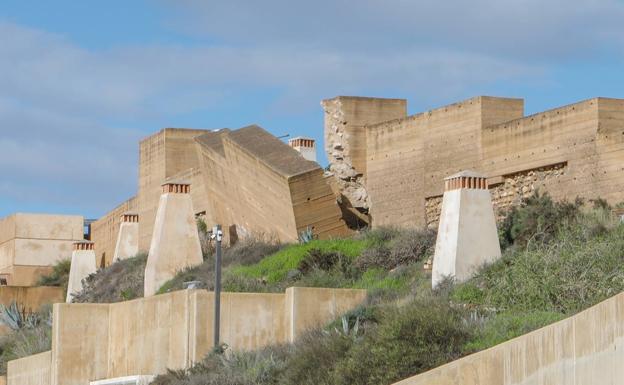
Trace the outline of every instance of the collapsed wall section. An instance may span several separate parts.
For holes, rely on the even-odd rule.
[[[329,163],[329,171],[334,177],[345,205],[366,213],[370,207],[370,201],[366,188],[367,162],[367,139],[365,126],[394,119],[404,118],[407,113],[407,102],[403,99],[389,99],[340,96],[320,102],[324,111],[324,130],[325,148]]]
[[[234,131],[226,130],[208,133],[198,137],[201,170],[204,180],[206,195],[210,197],[205,214],[208,224],[221,223],[227,236],[233,226],[239,238],[257,233],[287,242],[296,241],[301,231],[309,227],[318,238],[326,238],[347,232],[341,213],[329,184],[325,180],[322,169],[316,162],[306,160],[296,151],[258,126],[249,126]]]

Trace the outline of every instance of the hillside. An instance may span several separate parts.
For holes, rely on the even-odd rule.
[[[289,286],[344,287],[369,289],[368,303],[320,330],[313,331],[293,345],[279,346],[251,352],[230,352],[224,344],[222,350],[209,355],[192,369],[159,376],[154,383],[159,385],[206,384],[389,384],[507,340],[574,314],[624,290],[624,228],[603,201],[554,203],[548,196],[535,195],[507,214],[498,225],[504,257],[493,265],[483,267],[476,277],[460,286],[449,282],[436,291],[430,289],[430,274],[423,270],[423,264],[433,253],[435,235],[431,231],[384,229],[363,232],[352,238],[310,242],[305,244],[281,245],[263,238],[250,239],[224,251],[224,291],[278,292]],[[140,296],[140,285],[145,258],[140,256],[111,266],[89,277],[86,289],[76,298],[82,302],[114,302]],[[181,289],[184,281],[197,280],[208,289],[212,288],[212,261],[209,257],[203,265],[184,271],[161,288],[161,292]]]

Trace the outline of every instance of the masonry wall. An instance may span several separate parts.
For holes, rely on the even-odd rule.
[[[198,161],[194,139],[198,135],[206,132],[206,130],[199,130],[166,128],[153,135],[142,140],[139,146],[139,182],[137,198],[139,217],[139,250],[148,251],[152,235],[154,222],[161,190],[161,185],[168,179],[184,171],[198,167]]]
[[[593,384],[620,384],[624,374],[624,366],[620,365],[624,357],[624,293],[618,295],[572,317],[478,353],[466,357],[417,376],[395,383],[399,385],[450,385],[454,384],[471,385],[528,385],[553,384],[570,385]]]
[[[0,220],[0,275],[4,275],[7,280],[7,284],[14,286],[33,286],[41,275],[48,273],[57,262],[71,257],[72,246],[73,242],[83,239],[84,235],[83,225],[85,220],[80,216],[53,215],[37,214],[26,214],[18,213]]]
[[[407,117],[407,101],[402,99],[392,99],[340,96],[335,98],[322,101],[322,105],[324,112],[324,130],[325,148],[330,164],[330,172],[339,186],[341,193],[345,200],[344,205],[366,212],[370,206],[370,200],[365,188],[367,171],[367,143],[366,126],[391,120]]]
[[[522,100],[479,97],[424,113],[367,127],[367,191],[371,198],[371,212],[374,225],[436,226],[445,177],[466,168],[487,174],[496,210],[501,211],[537,190],[549,192],[555,199],[574,199],[578,196],[588,199],[602,197],[614,204],[624,199],[624,169],[621,165],[624,155],[624,100],[597,98],[522,118]]]
[[[221,223],[226,230],[231,225],[236,225],[239,236],[256,233],[263,233],[287,241],[295,241],[297,237],[297,232],[290,201],[290,193],[287,179],[282,175],[263,165],[260,160],[252,156],[231,141],[223,139],[224,154],[212,151],[202,151],[202,157],[201,164],[206,194],[211,197],[206,217],[208,224]]]
[[[368,144],[367,149],[367,178],[366,187],[371,199],[371,214],[374,226],[390,225],[411,226],[421,226],[425,224],[425,197],[443,195],[443,178],[465,169],[475,169],[479,172],[481,134],[484,125],[512,119],[522,115],[523,105],[522,100],[498,98],[478,97],[466,101],[405,118],[367,127]]]
[[[50,385],[83,385],[95,380],[142,374],[158,374],[170,369],[187,368],[204,357],[212,349],[213,293],[201,290],[185,290],[116,304],[55,304],[54,309],[54,319],[52,333],[51,374]],[[290,288],[283,294],[255,293],[222,293],[221,341],[238,350],[256,349],[271,344],[291,342],[309,328],[320,326],[363,302],[367,293],[362,290],[306,288]],[[24,376],[29,375],[28,370],[19,370]],[[18,363],[26,365],[26,361],[18,360]]]
[[[111,264],[113,259],[120,226],[120,218],[122,214],[129,212],[138,212],[138,202],[135,196],[127,200],[96,221],[91,224],[91,239],[94,243],[97,267],[107,266]]]

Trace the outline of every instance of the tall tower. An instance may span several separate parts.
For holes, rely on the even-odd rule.
[[[491,198],[488,187],[486,177],[473,171],[464,171],[445,178],[445,188],[433,262],[432,277],[432,284],[434,288],[447,277],[453,278],[457,282],[467,281],[482,265],[493,262],[501,257],[501,253]]]

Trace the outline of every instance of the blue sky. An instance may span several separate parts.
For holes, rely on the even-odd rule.
[[[275,134],[307,135],[322,141],[322,112],[319,101],[339,94],[407,98],[410,114],[478,95],[524,97],[527,114],[597,96],[624,97],[624,2],[619,0],[588,1],[490,0],[459,1],[409,0],[319,0],[312,2],[285,0],[232,0],[220,2],[194,0],[56,1],[4,0],[0,6],[0,217],[18,211],[73,213],[96,218],[136,192],[138,140],[164,127],[235,128],[256,122]]]

